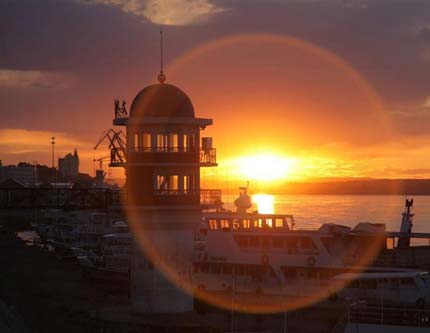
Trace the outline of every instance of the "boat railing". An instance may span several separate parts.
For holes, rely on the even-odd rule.
[[[349,322],[354,323],[376,324],[385,325],[413,326],[424,327],[430,327],[430,309],[419,309],[411,307],[390,307],[384,306],[383,302],[379,305],[367,305],[360,307],[349,306]]]

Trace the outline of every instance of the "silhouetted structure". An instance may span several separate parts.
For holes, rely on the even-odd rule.
[[[59,158],[58,163],[58,168],[59,173],[62,178],[62,179],[73,180],[77,178],[79,173],[79,157],[76,149],[75,149],[73,154],[69,153],[63,158]]]

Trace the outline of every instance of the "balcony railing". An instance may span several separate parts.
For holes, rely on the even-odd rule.
[[[83,209],[104,208],[120,205],[127,205],[128,199],[127,191],[123,190],[99,189],[81,189],[39,188],[2,188],[0,191],[0,209],[44,208],[66,208],[70,209],[77,208]],[[221,201],[221,190],[207,189],[202,189],[199,191],[158,191],[155,194],[162,196],[182,196],[191,195],[200,196],[200,204],[207,206],[217,206]]]
[[[192,190],[155,190],[154,193],[154,195],[165,196],[171,196],[188,195],[198,195],[198,191]]]
[[[200,163],[215,164],[216,164],[216,149],[214,148],[209,148],[211,149],[206,149],[200,150]]]
[[[201,205],[218,205],[222,203],[221,199],[222,193],[222,191],[218,189],[201,189],[200,192],[200,201]]]
[[[123,166],[126,162],[126,158],[127,154],[144,153],[180,153],[199,154],[199,162],[203,164],[216,164],[216,148],[202,149],[186,147],[135,147],[133,148],[124,149],[122,148],[111,148],[111,166]]]
[[[127,149],[127,152],[134,153],[162,153],[169,152],[174,153],[181,152],[192,153],[196,153],[199,149],[195,147],[133,147]]]
[[[190,190],[160,190],[154,191],[154,195],[161,196],[177,196],[196,195],[200,195],[200,204],[204,206],[217,206],[222,203],[221,198],[222,193],[221,190],[215,189],[201,189],[200,191]]]

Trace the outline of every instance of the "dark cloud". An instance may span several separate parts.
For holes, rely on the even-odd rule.
[[[430,24],[425,26],[420,27],[418,31],[418,36],[419,34],[420,39],[426,42],[430,42]]]

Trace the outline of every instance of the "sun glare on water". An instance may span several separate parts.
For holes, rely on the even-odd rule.
[[[271,154],[260,154],[250,156],[240,157],[236,159],[236,164],[241,176],[248,180],[271,181],[282,179],[287,177],[291,173],[295,160]]]
[[[252,202],[257,205],[257,209],[259,213],[266,214],[273,214],[274,212],[274,199],[273,195],[263,194],[256,194],[252,195]]]

